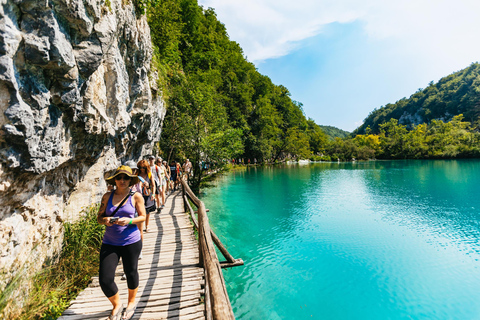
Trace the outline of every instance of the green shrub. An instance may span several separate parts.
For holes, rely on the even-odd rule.
[[[41,272],[33,276],[31,280],[32,286],[28,297],[21,314],[17,319],[40,319],[44,320],[57,319],[69,305],[70,301],[74,299],[82,290],[88,286],[92,277],[98,273],[99,260],[98,257],[105,226],[98,224],[96,220],[98,209],[98,204],[84,211],[84,216],[74,223],[64,223],[65,230],[61,253],[56,263],[46,264]]]

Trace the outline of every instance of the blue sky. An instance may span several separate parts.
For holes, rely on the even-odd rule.
[[[420,88],[425,88],[430,81],[437,81],[442,77],[464,68],[480,59],[480,1],[466,0],[404,0],[400,1],[374,0],[198,0],[201,6],[214,8],[220,21],[224,23],[231,39],[240,44],[248,60],[254,63],[260,72],[270,77],[274,83],[283,85],[290,90],[292,99],[301,102],[306,116],[315,120],[318,124],[335,126],[348,131],[354,130],[372,110],[411,95]]]

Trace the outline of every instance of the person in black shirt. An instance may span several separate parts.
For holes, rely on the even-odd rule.
[[[171,187],[170,189],[174,191],[176,190],[177,173],[177,169],[176,162],[172,160],[170,164],[170,175]]]

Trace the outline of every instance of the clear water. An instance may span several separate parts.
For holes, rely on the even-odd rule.
[[[242,172],[234,172],[220,179],[217,186],[206,190],[202,199],[210,210],[209,216],[212,227],[234,256],[243,258],[246,265],[223,271],[236,319],[480,319],[480,160],[454,161],[388,161],[345,163],[320,163],[303,166],[295,165],[271,168],[252,168]]]

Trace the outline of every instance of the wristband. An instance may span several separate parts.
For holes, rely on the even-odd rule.
[[[132,224],[133,220],[132,218],[129,223],[129,225]]]

